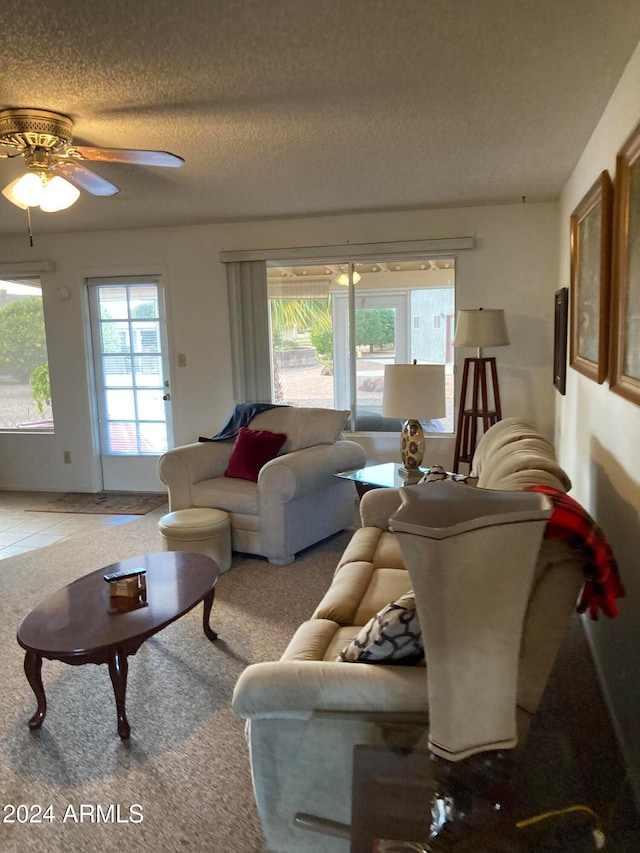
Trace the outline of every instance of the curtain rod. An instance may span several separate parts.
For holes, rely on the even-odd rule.
[[[315,261],[322,263],[331,260],[385,259],[392,255],[432,255],[436,253],[448,253],[473,249],[475,245],[475,237],[460,237],[409,241],[334,245],[305,247],[294,247],[275,249],[249,250],[225,250],[220,252],[219,258],[222,263],[228,263],[246,261],[285,261],[292,260],[308,263]]]
[[[42,261],[34,261],[18,262],[0,263],[0,276],[11,276],[30,273],[47,272],[51,272],[55,271],[55,265],[53,261],[47,260]]]

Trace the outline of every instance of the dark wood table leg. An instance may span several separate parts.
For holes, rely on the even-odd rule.
[[[214,641],[218,639],[218,635],[210,626],[209,619],[215,596],[215,586],[208,595],[207,594],[203,600],[203,627],[205,635],[210,641]]]
[[[126,717],[125,706],[126,686],[127,682],[128,666],[127,656],[122,648],[116,648],[111,653],[109,659],[109,671],[113,685],[118,719],[118,733],[122,740],[128,739],[130,735],[130,726]]]
[[[35,729],[41,726],[46,714],[47,707],[45,694],[41,676],[42,660],[41,656],[32,651],[27,651],[25,657],[24,664],[24,668],[27,679],[36,697],[38,705],[36,712],[29,721],[29,728]]]

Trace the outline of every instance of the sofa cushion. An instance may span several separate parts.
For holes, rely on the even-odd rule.
[[[313,661],[324,660],[328,649],[334,647],[336,634],[340,629],[339,624],[327,619],[314,619],[305,622],[300,625],[292,637],[280,659],[282,661]],[[339,634],[343,646],[347,638]]]
[[[316,445],[323,444],[334,444],[340,436],[348,418],[349,410],[337,410],[321,408],[307,408],[283,407],[268,410],[257,415],[250,421],[249,428],[285,433],[288,437],[282,448],[281,453],[288,453]]]
[[[510,490],[514,487],[510,484],[505,487],[504,482],[507,478],[517,474],[527,473],[533,471],[545,471],[552,476],[559,482],[561,491],[568,491],[571,487],[571,481],[556,460],[553,449],[544,438],[540,437],[522,439],[516,443],[506,445],[498,449],[484,462],[484,466],[478,482],[479,487],[497,490]]]
[[[287,435],[283,433],[275,433],[265,430],[258,430],[241,427],[238,431],[224,476],[249,480],[257,482],[260,470],[267,462],[276,457],[287,439]]]
[[[335,660],[346,662],[379,663],[419,663],[424,657],[424,653],[421,630],[417,615],[414,594],[412,590],[387,605],[372,618],[345,647]]]
[[[192,502],[195,507],[211,507],[221,509],[231,513],[238,513],[257,516],[258,512],[258,486],[255,482],[238,478],[231,478],[221,476],[194,483],[191,488]]]
[[[370,584],[369,584],[354,614],[351,624],[364,625],[389,603],[394,601],[404,595],[411,589],[412,583],[409,573],[404,569],[380,568],[373,571]]]
[[[354,616],[370,584],[374,570],[371,563],[363,561],[355,561],[347,564],[337,572],[330,586],[313,614],[313,619],[326,619],[331,620],[341,625],[355,625]],[[392,597],[387,597],[385,601],[389,601]]]
[[[354,631],[359,631],[362,626],[341,626],[334,622],[324,619],[312,619],[301,624],[296,631],[280,659],[281,662],[292,662],[325,661],[334,663],[338,654],[353,637]]]
[[[513,417],[500,420],[484,433],[477,446],[473,459],[471,469],[471,477],[481,478],[485,463],[499,449],[507,445],[518,442],[524,438],[542,438],[539,428],[532,420],[522,418]],[[555,452],[553,446],[547,441],[547,450],[551,450],[551,454],[555,459]]]
[[[341,570],[341,567],[349,563],[359,561],[370,562],[374,568],[392,568],[405,570],[404,561],[398,539],[391,533],[378,527],[368,526],[357,529],[339,561],[336,573]],[[379,495],[391,490],[375,490]],[[399,507],[399,501],[394,506],[394,511]]]

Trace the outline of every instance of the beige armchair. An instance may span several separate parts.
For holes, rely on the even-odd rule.
[[[226,510],[230,515],[233,551],[262,555],[275,564],[292,563],[297,552],[349,526],[354,518],[354,485],[335,477],[334,473],[364,466],[365,453],[358,443],[342,439],[342,431],[349,412],[315,408],[278,407],[259,413],[250,422],[247,428],[287,434],[287,439],[279,456],[265,464],[259,473],[257,482],[224,476],[234,444],[233,440],[200,442],[172,449],[160,458],[158,468],[160,479],[168,486],[170,511],[195,507],[208,507]]]

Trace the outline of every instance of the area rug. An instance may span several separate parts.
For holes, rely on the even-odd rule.
[[[27,510],[33,512],[45,512],[91,514],[144,515],[166,503],[168,499],[166,494],[143,494],[110,492],[106,493],[52,493],[43,495],[41,501]]]
[[[338,560],[353,531],[345,531],[298,556],[292,566],[274,567],[265,560],[235,554],[232,569],[219,579],[211,621],[220,638],[209,643],[202,630],[202,606],[197,607],[146,641],[128,663],[127,715],[132,728],[130,741],[119,740],[113,691],[107,666],[71,666],[47,659],[41,668],[49,707],[42,729],[31,731],[27,724],[36,702],[23,670],[24,653],[16,641],[16,630],[23,617],[45,597],[81,575],[117,560],[163,549],[157,523],[163,511],[159,510],[109,529],[82,535],[0,562],[0,768],[0,795],[3,804],[24,804],[35,817],[38,806],[51,809],[42,823],[0,822],[0,852],[9,853],[94,853],[115,848],[121,853],[263,853],[264,841],[255,805],[243,721],[230,710],[234,685],[247,663],[278,659],[299,623],[310,614],[328,586]],[[116,811],[110,819],[79,818],[80,807]],[[129,820],[134,803],[142,808],[142,821]]]

